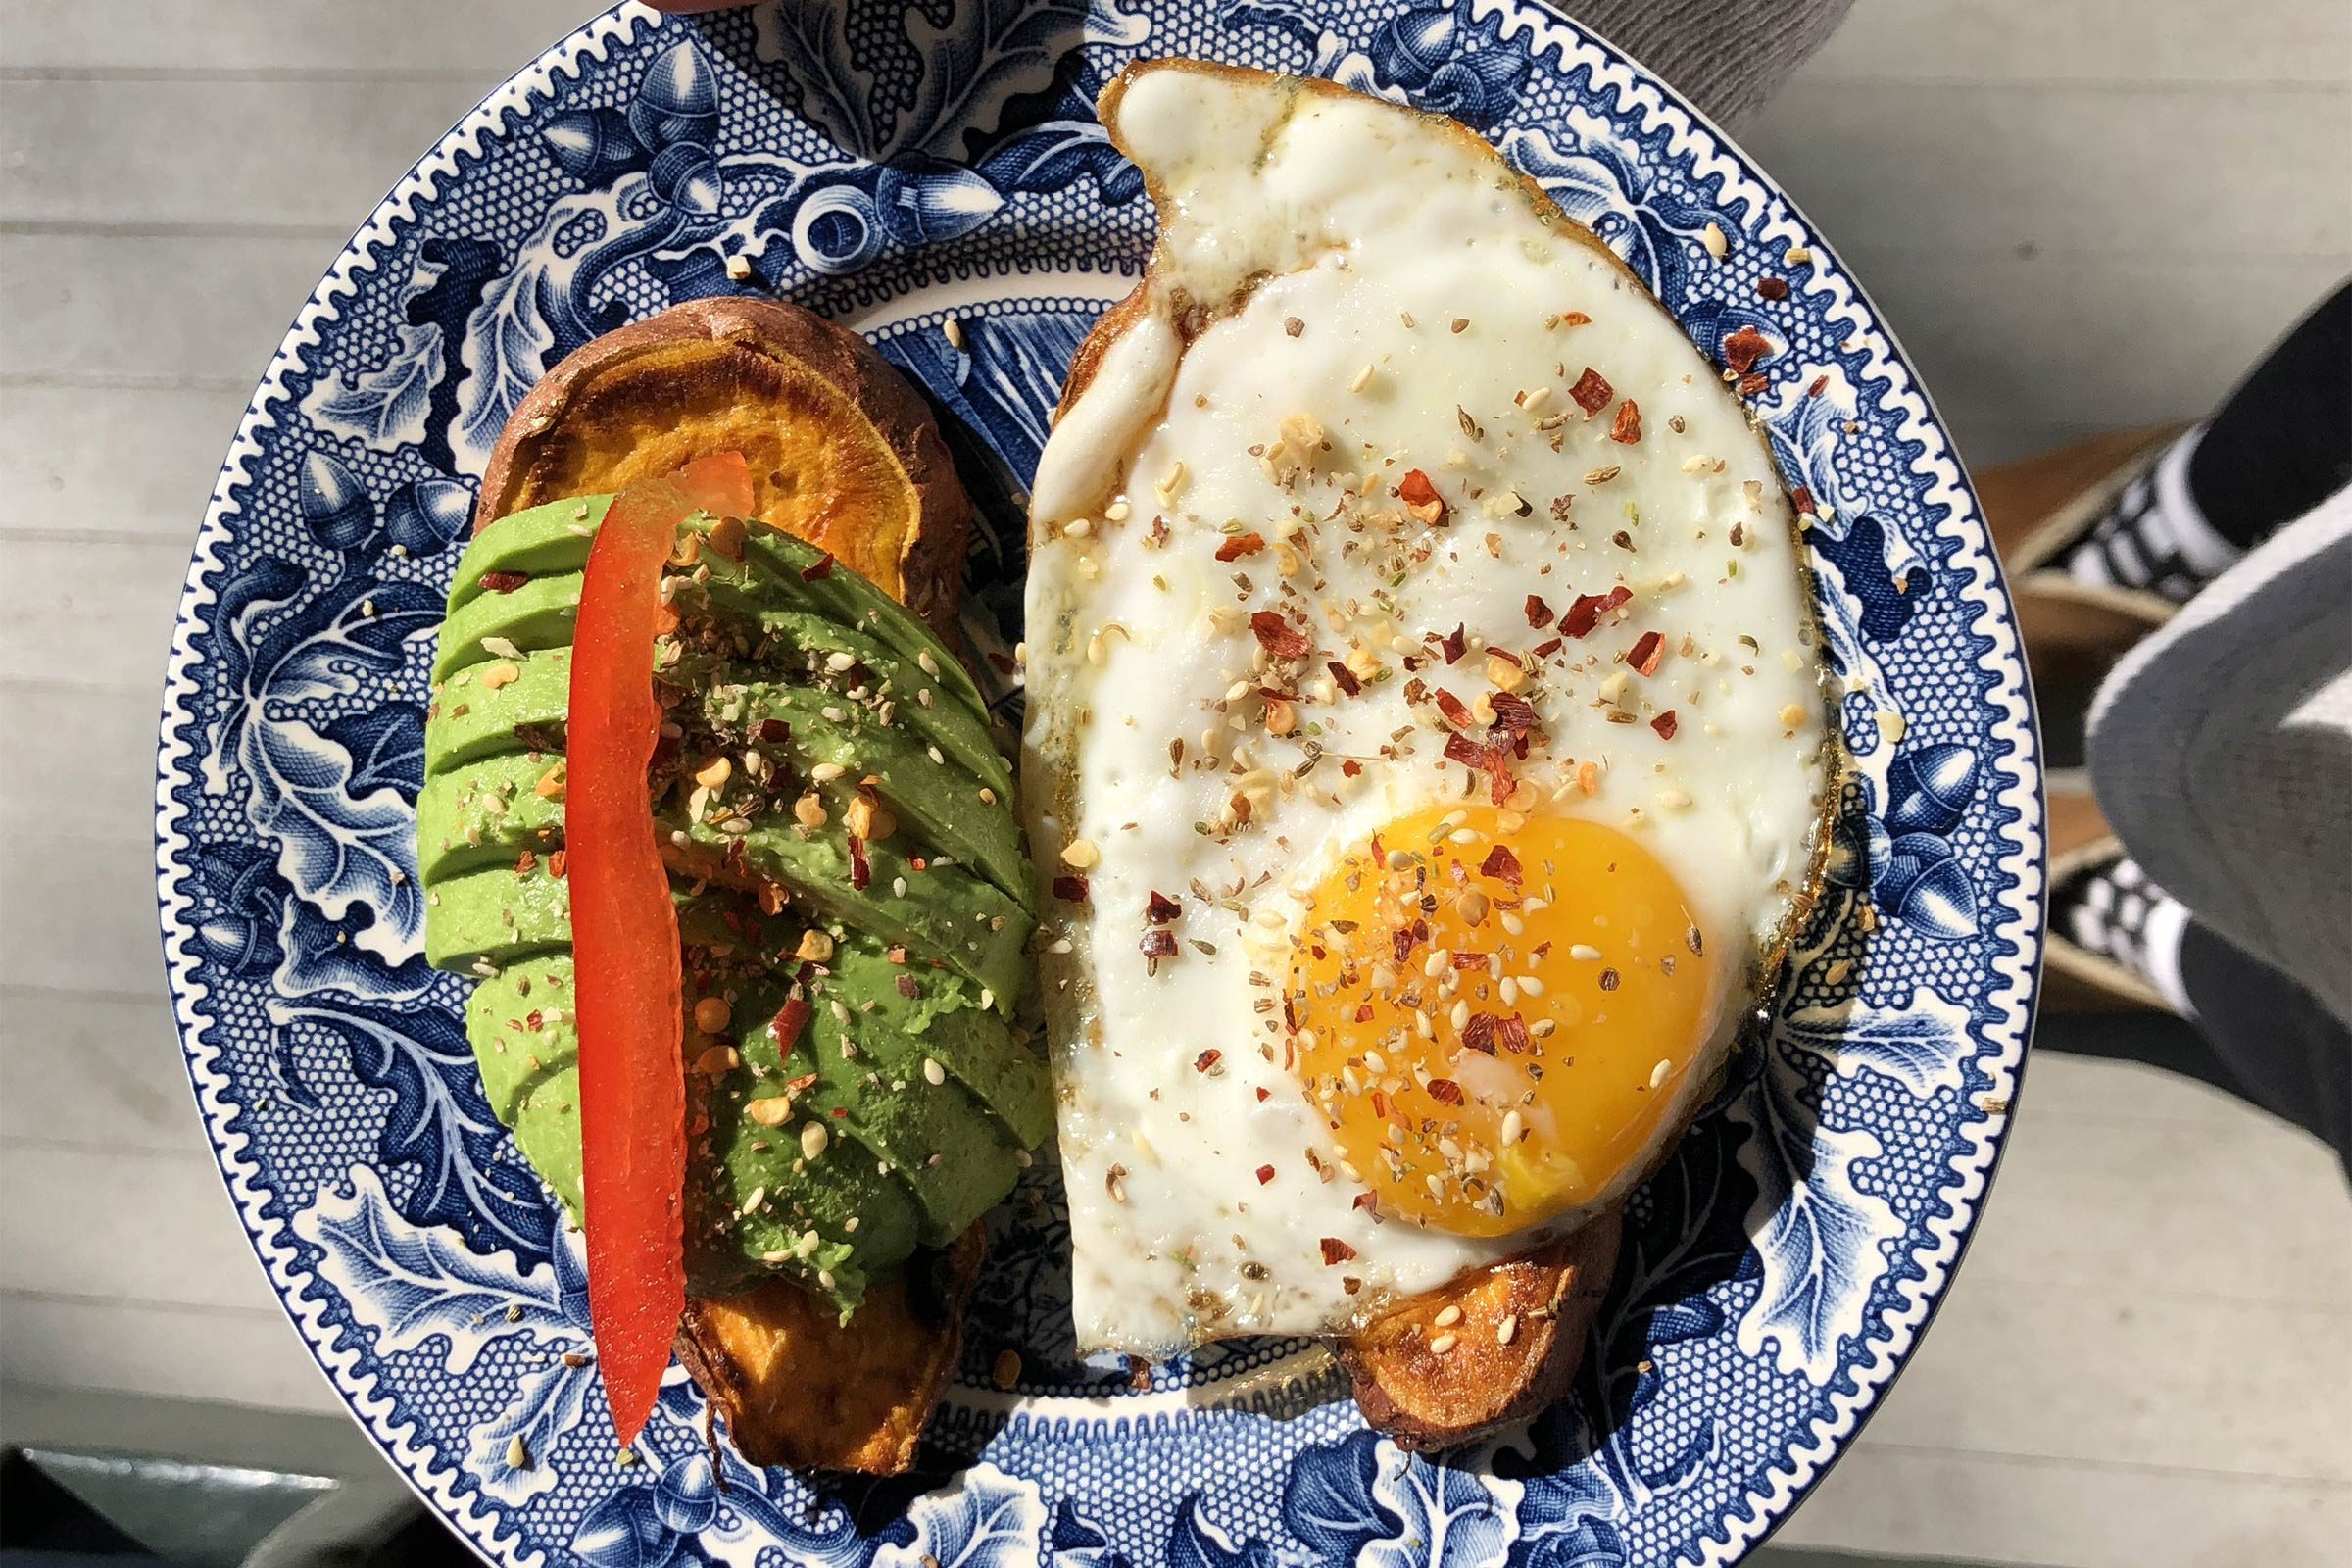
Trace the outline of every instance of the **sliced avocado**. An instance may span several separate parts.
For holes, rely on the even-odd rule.
[[[827,826],[811,834],[794,825],[788,813],[738,836],[665,808],[657,817],[667,838],[662,855],[675,873],[732,884],[747,877],[790,887],[796,904],[943,962],[992,991],[992,1004],[1010,1015],[1026,989],[1029,969],[1024,951],[1030,919],[1018,905],[961,865],[931,864],[917,872],[892,841],[866,845],[867,887],[854,888],[852,853],[838,827],[847,796],[836,794]]]
[[[959,862],[978,867],[995,886],[1028,910],[1033,908],[1034,877],[1022,853],[1017,825],[1009,813],[992,809],[1007,796],[952,761],[933,761],[929,751],[904,728],[883,724],[857,705],[843,705],[804,688],[760,683],[710,689],[702,699],[706,715],[720,724],[760,736],[763,720],[782,722],[790,732],[788,743],[763,745],[761,750],[786,753],[805,778],[812,765],[831,764],[853,779],[875,778],[877,791],[900,821],[908,823]]]
[[[874,639],[800,611],[758,610],[748,603],[744,592],[714,579],[701,588],[713,612],[729,621],[756,628],[777,649],[775,659],[812,690],[832,693],[843,706],[861,706],[845,694],[859,687],[872,694],[865,706],[889,705],[893,721],[1000,790],[1010,790],[1011,768],[981,716],[945,695],[939,682]],[[833,664],[844,665],[847,672],[834,672]]]
[[[867,1038],[863,1019],[854,1011],[845,1025],[820,1004],[794,1059],[809,1061],[820,1076],[808,1101],[810,1110],[833,1118],[837,1134],[845,1132],[905,1180],[924,1214],[923,1245],[944,1247],[955,1240],[1017,1181],[1019,1160],[1007,1129],[942,1068],[936,1084],[918,1066],[887,1065],[858,1043]]]
[[[519,1126],[518,1112],[526,1095],[545,1079],[576,1062],[577,1037],[571,1021],[573,957],[568,949],[518,959],[479,983],[467,1003],[466,1022],[491,1108],[509,1127]]]
[[[563,755],[568,712],[571,649],[557,647],[510,662],[515,671],[514,679],[495,686],[484,683],[481,668],[462,669],[441,686],[428,710],[425,742],[427,775],[442,774],[488,756],[516,751],[540,752],[553,760]]]
[[[747,1062],[769,1068],[764,1081],[739,1069],[699,1099],[709,1126],[690,1147],[689,1266],[699,1294],[717,1294],[781,1266],[833,1298],[846,1313],[856,1305],[868,1275],[893,1270],[914,1250],[923,1218],[906,1183],[881,1171],[876,1156],[853,1139],[833,1137],[832,1119],[804,1116],[797,1097],[791,1120],[773,1128],[755,1118],[750,1107],[783,1091],[770,1034],[767,1060],[761,1060],[757,1030],[740,1041]],[[810,1231],[818,1238],[813,1254],[802,1251]],[[822,1127],[821,1145],[808,1130]]]
[[[826,965],[831,986],[844,995],[862,999],[854,1005],[858,1046],[873,1061],[901,1072],[920,1072],[926,1059],[937,1061],[950,1079],[963,1087],[1006,1124],[1020,1148],[1033,1148],[1051,1134],[1055,1114],[1050,1073],[1042,1054],[1015,1035],[1000,1014],[980,1008],[972,983],[951,971],[914,962],[892,963],[885,947],[865,936],[842,938]]]
[[[882,641],[909,662],[917,662],[937,646],[936,636],[923,621],[856,572],[828,568],[825,554],[806,541],[779,530],[764,527],[751,531],[745,562],[759,569],[763,579],[783,595],[797,597],[807,609],[842,626],[853,627]],[[987,706],[970,674],[957,661],[931,656],[943,682],[976,713],[986,713]]]
[[[540,1179],[553,1191],[576,1224],[582,1212],[582,1146],[579,1122],[578,1077],[576,1060],[568,1062],[531,1079],[518,1098],[508,1125],[513,1128],[518,1149]]]
[[[576,573],[536,576],[510,591],[481,594],[448,615],[440,630],[433,671],[433,679],[446,682],[457,670],[524,652],[570,646],[574,641],[583,577]]]
[[[690,1288],[711,1296],[786,1271],[848,1310],[920,1242],[948,1242],[1011,1186],[1024,1148],[1051,1132],[1052,1094],[1042,1057],[1006,1021],[1026,982],[1031,888],[1010,808],[1010,775],[972,682],[917,620],[851,571],[825,568],[813,548],[757,529],[744,563],[705,551],[698,568],[671,576],[688,625],[660,678],[689,757],[655,804],[693,985],[723,984],[752,1027],[730,1020],[714,1037],[688,1030],[691,1153],[686,1217]],[[474,540],[459,564],[426,735],[427,782],[417,808],[430,961],[480,978],[466,1019],[492,1107],[514,1129],[518,1147],[575,1213],[579,1199],[577,1066],[567,885],[562,877],[564,744],[579,577],[608,498],[554,503],[505,520]],[[804,978],[816,1004],[788,1062],[778,1054],[768,1008]],[[892,816],[855,880],[849,824],[877,808]],[[798,960],[811,916],[830,927],[824,958]],[[826,816],[804,827],[794,804],[812,793]],[[787,900],[772,916],[744,891],[755,887]]]
[[[427,962],[436,967],[476,974],[522,956],[569,947],[571,938],[568,883],[552,875],[543,860],[525,872],[508,864],[440,880],[429,888],[426,896],[425,948]]]
[[[594,537],[614,498],[608,494],[552,502],[510,514],[473,536],[458,563],[449,595],[449,610],[453,613],[487,591],[482,579],[495,573],[527,577],[559,573],[576,573],[584,567]]]
[[[868,632],[911,662],[936,646],[934,633],[918,618],[857,573],[823,566],[824,552],[796,537],[762,524],[753,526],[747,558],[770,581],[771,592],[833,621]],[[513,573],[530,577],[582,570],[594,538],[613,498],[608,495],[548,503],[505,517],[474,537],[459,564],[449,597],[452,613],[485,592],[480,579],[492,573]],[[985,713],[987,706],[970,674],[956,661],[935,659],[944,684],[976,713]],[[708,530],[710,520],[697,518],[688,525]]]
[[[512,752],[480,760],[426,779],[416,804],[418,873],[427,882],[495,864],[513,866],[523,849],[543,856],[564,847],[564,760],[544,754]]]

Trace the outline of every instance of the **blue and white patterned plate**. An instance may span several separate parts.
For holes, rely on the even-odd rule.
[[[796,0],[690,23],[625,6],[554,47],[455,128],[382,203],[301,312],[243,422],[203,525],[177,625],[161,732],[157,865],[170,977],[201,1110],[250,1239],[300,1334],[389,1460],[487,1558],[502,1563],[1261,1565],[1334,1561],[1578,1568],[1734,1561],[1794,1504],[1857,1429],[1918,1339],[1981,1209],[2024,1059],[2038,961],[2042,847],[2036,741],[2015,630],[1973,494],[1913,372],[1834,253],[1759,172],[1668,89],[1596,38],[1529,0]],[[588,1348],[580,1252],[487,1107],[459,1019],[463,982],[424,968],[411,838],[430,641],[476,477],[503,420],[545,368],[594,334],[686,298],[735,291],[779,293],[858,327],[933,395],[970,477],[1016,485],[1032,468],[1066,361],[1093,318],[1138,274],[1154,228],[1141,185],[1091,117],[1096,90],[1128,60],[1188,54],[1328,76],[1464,119],[1622,253],[1710,355],[1741,325],[1771,339],[1758,406],[1788,479],[1819,504],[1809,542],[1854,765],[1826,897],[1732,1082],[1632,1206],[1620,1267],[1572,1399],[1494,1444],[1429,1461],[1373,1437],[1305,1342],[1247,1341],[1156,1372],[1147,1389],[1071,1354],[1061,1207],[1048,1161],[1004,1211],[964,1358],[918,1477],[851,1485],[752,1468],[706,1438],[702,1396],[676,1371],[631,1463],[615,1463]],[[1017,611],[1018,521],[975,548],[976,602]],[[1004,1349],[1021,1357],[1011,1390],[991,1376]]]

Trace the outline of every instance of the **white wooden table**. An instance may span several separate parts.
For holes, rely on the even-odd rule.
[[[159,676],[190,539],[239,414],[294,309],[379,193],[482,92],[583,16],[591,0],[0,0],[0,1378],[325,1409],[334,1402],[262,1284],[204,1152],[162,994],[148,844]],[[1914,353],[1970,461],[1982,465],[2101,427],[2200,413],[2266,341],[2352,267],[2352,8],[2342,0],[1863,0],[1847,27],[1740,136],[1842,248]],[[2141,1069],[2046,1053],[2036,1059],[1991,1214],[1933,1335],[1862,1443],[1781,1536],[1784,1544],[2052,1564],[2319,1563],[2352,1538],[2352,1210],[2330,1159],[2307,1141],[2210,1090]]]

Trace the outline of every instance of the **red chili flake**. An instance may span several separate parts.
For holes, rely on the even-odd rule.
[[[848,835],[848,841],[851,862],[851,884],[854,890],[864,891],[871,883],[871,869],[864,841],[857,835]]]
[[[1760,371],[1743,376],[1737,386],[1740,395],[1753,397],[1766,391],[1770,385],[1770,378]]]
[[[1562,617],[1561,626],[1568,635],[1580,639],[1588,635],[1595,628],[1602,613],[1615,610],[1631,599],[1630,590],[1620,584],[1605,595],[1579,595]]]
[[[1450,633],[1446,634],[1441,641],[1441,651],[1447,665],[1458,662],[1466,651],[1466,623],[1459,623]]]
[[[1270,1099],[1270,1091],[1262,1086],[1255,1089],[1255,1097],[1260,1102],[1264,1102]]]
[[[1336,1238],[1326,1237],[1318,1240],[1322,1257],[1326,1267],[1356,1257],[1355,1250],[1345,1242]]]
[[[1427,1086],[1429,1095],[1441,1104],[1459,1105],[1464,1102],[1464,1094],[1459,1085],[1450,1079],[1433,1078]]]
[[[1152,889],[1149,894],[1146,910],[1147,920],[1153,924],[1165,924],[1178,918],[1182,912],[1182,906],[1179,901]]]
[[[1661,739],[1671,740],[1678,733],[1679,721],[1676,710],[1667,710],[1654,716],[1650,721],[1650,726]]]
[[[1485,751],[1485,769],[1490,779],[1490,800],[1495,807],[1502,807],[1508,802],[1515,790],[1515,782],[1511,776],[1504,752],[1500,748],[1490,746]]]
[[[1493,1014],[1482,1012],[1472,1014],[1466,1022],[1461,1033],[1461,1044],[1466,1049],[1491,1055],[1495,1054],[1495,1031],[1499,1020]]]
[[[1472,717],[1466,706],[1451,693],[1441,689],[1435,694],[1434,702],[1440,712],[1448,722],[1461,727],[1468,727],[1472,722]]]
[[[1524,610],[1527,621],[1531,629],[1541,629],[1550,624],[1555,617],[1555,613],[1543,598],[1533,593],[1526,597]]]
[[[1532,704],[1526,699],[1514,693],[1498,692],[1489,700],[1496,716],[1493,730],[1516,737],[1524,736],[1534,727],[1537,715]]]
[[[817,561],[802,571],[801,575],[804,581],[812,582],[824,579],[830,575],[835,564],[835,559],[831,552],[823,552]]]
[[[562,880],[567,876],[567,852],[560,850],[551,853],[547,858],[546,865],[549,874],[553,879]]]
[[[1397,486],[1397,496],[1424,521],[1442,525],[1446,514],[1446,505],[1424,470],[1416,468],[1407,471]]]
[[[1376,1193],[1368,1190],[1357,1194],[1353,1200],[1352,1207],[1358,1210],[1376,1210],[1378,1201]]]
[[[1483,749],[1466,735],[1457,732],[1447,734],[1443,753],[1447,760],[1468,767],[1482,767],[1484,760]]]
[[[1819,398],[1825,391],[1829,382],[1829,377],[1826,373],[1817,377],[1810,385],[1806,394],[1808,398]]]
[[[1203,1051],[1196,1057],[1195,1066],[1197,1072],[1206,1073],[1215,1068],[1222,1059],[1222,1051],[1213,1048]]]
[[[1512,887],[1520,887],[1523,881],[1523,867],[1514,853],[1506,846],[1499,844],[1493,846],[1481,865],[1481,874],[1503,882]]]
[[[1361,689],[1361,681],[1342,662],[1330,661],[1326,666],[1336,685],[1345,695],[1351,697],[1358,695]]]
[[[1257,532],[1244,532],[1226,538],[1218,547],[1214,558],[1223,564],[1256,554],[1265,548],[1265,539]]]
[[[1752,326],[1743,326],[1724,339],[1722,345],[1725,365],[1737,373],[1743,375],[1750,371],[1758,362],[1772,352],[1771,340]]]
[[[902,974],[896,977],[896,989],[901,997],[911,1000],[921,996],[921,987],[916,978],[909,974]]]
[[[1256,1168],[1255,1174],[1259,1185],[1265,1185],[1271,1182],[1275,1175],[1275,1167],[1271,1164],[1265,1164]]]
[[[537,868],[537,857],[534,852],[526,849],[519,853],[514,870],[517,876],[526,876]]]
[[[1755,286],[1757,294],[1765,300],[1777,302],[1787,300],[1790,292],[1788,284],[1781,277],[1768,275],[1757,278]]]
[[[1790,500],[1797,514],[1807,515],[1816,514],[1817,504],[1808,487],[1798,486],[1790,489],[1788,493]]]
[[[1627,663],[1642,676],[1654,674],[1662,659],[1664,642],[1661,632],[1652,630],[1642,634],[1627,655]]]
[[[1342,763],[1342,769],[1344,776],[1350,778],[1359,776],[1362,770],[1360,763],[1352,760],[1344,760]]]
[[[799,1076],[785,1083],[782,1087],[787,1094],[798,1095],[814,1085],[818,1080],[818,1074],[811,1072]],[[808,1013],[808,1008],[804,1002],[802,1015],[804,1023]],[[794,1004],[788,1003],[786,1006],[787,1012]],[[779,1012],[779,1024],[785,1013]]]
[[[1353,1015],[1354,1022],[1360,1023],[1370,1023],[1374,1016],[1374,1009],[1372,1004],[1368,1003],[1359,1004]]]
[[[812,1009],[808,1002],[797,996],[786,1001],[775,1015],[773,1026],[780,1052],[787,1054],[792,1051],[812,1014]]]
[[[1558,652],[1563,645],[1562,639],[1555,637],[1539,644],[1531,652],[1531,656],[1539,660],[1547,659]]]
[[[1512,1054],[1525,1054],[1531,1046],[1530,1031],[1524,1019],[1517,1013],[1497,1021],[1494,1031],[1494,1042],[1503,1050]]]
[[[1371,1106],[1376,1117],[1384,1119],[1389,1115],[1389,1101],[1385,1092],[1375,1088],[1369,1095]]]
[[[1291,624],[1279,612],[1269,610],[1252,612],[1250,624],[1258,641],[1272,657],[1279,659],[1302,658],[1311,652],[1312,644],[1309,638]]]
[[[1621,444],[1637,444],[1642,438],[1642,428],[1638,405],[1633,399],[1627,399],[1619,406],[1609,433],[1610,439]]]
[[[1163,928],[1154,928],[1145,933],[1139,944],[1140,950],[1147,958],[1154,960],[1175,956],[1179,948],[1175,934]]]
[[[477,581],[482,590],[503,595],[514,592],[531,580],[529,574],[516,571],[492,571],[481,574]]]
[[[783,745],[789,743],[792,733],[790,725],[781,719],[765,718],[760,720],[757,728],[758,739],[764,744]]]
[[[1591,367],[1587,367],[1570,390],[1570,396],[1589,416],[1599,414],[1613,399],[1613,389],[1608,381]]]
[[[1089,901],[1089,883],[1085,875],[1056,875],[1052,881],[1052,892],[1055,899],[1080,905]]]

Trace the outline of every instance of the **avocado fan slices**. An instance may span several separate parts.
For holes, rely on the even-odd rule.
[[[871,1277],[892,1272],[915,1247],[949,1242],[1004,1195],[1052,1122],[1051,1089],[1040,1054],[1009,1022],[1026,983],[1031,893],[1010,803],[1010,776],[968,676],[922,623],[862,580],[789,535],[698,518],[664,587],[679,623],[660,647],[655,686],[668,716],[653,778],[656,826],[671,868],[687,959],[690,1141],[688,1262],[697,1295],[720,1294],[785,1271],[852,1310]],[[459,564],[428,720],[418,843],[429,961],[478,979],[466,1022],[493,1106],[551,1189],[578,1213],[577,1038],[567,1004],[571,967],[564,833],[564,733],[580,572],[609,497],[536,507],[484,530]],[[775,1026],[797,985],[802,1023],[788,1044]],[[741,561],[711,547],[712,529]]]

